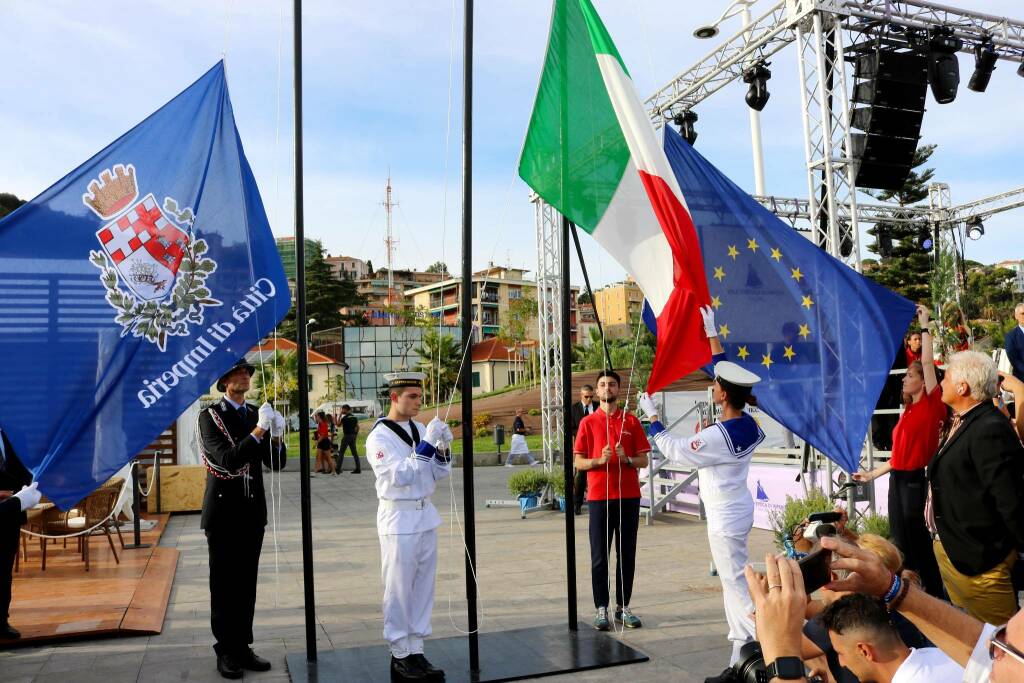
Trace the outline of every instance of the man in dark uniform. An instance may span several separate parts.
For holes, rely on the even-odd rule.
[[[21,526],[27,521],[23,510],[38,504],[39,497],[36,492],[34,502],[16,510],[19,501],[8,503],[8,513],[0,519],[0,640],[20,638],[20,633],[8,623],[13,567],[18,551]],[[6,434],[0,428],[0,503],[16,497],[16,492],[31,484],[32,476],[19,460]]]
[[[359,432],[359,427],[358,420],[351,412],[351,407],[347,404],[343,404],[341,408],[342,416],[340,420],[342,431],[342,437],[337,457],[336,474],[340,474],[343,468],[343,461],[346,450],[350,449],[355,463],[352,473],[361,473],[361,465],[356,445],[356,438]]]
[[[262,472],[263,465],[281,470],[287,456],[280,439],[284,429],[284,418],[266,402],[259,408],[244,401],[255,368],[243,359],[218,380],[217,389],[226,393],[222,400],[200,413],[199,422],[201,453],[208,472],[201,524],[206,534],[209,552],[212,631],[216,641],[217,669],[224,678],[241,679],[244,670],[268,671],[271,663],[257,656],[251,648],[259,560],[267,518],[267,511]]]
[[[574,442],[581,422],[583,418],[599,409],[600,403],[594,399],[594,390],[591,385],[587,384],[581,387],[580,400],[572,405],[572,437]],[[583,502],[586,496],[587,480],[587,474],[583,471],[577,471],[574,477],[573,487],[574,499],[574,515],[581,515]]]

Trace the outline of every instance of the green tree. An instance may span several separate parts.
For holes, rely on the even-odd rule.
[[[2,218],[27,202],[10,193],[0,193],[0,218]]]
[[[883,285],[915,302],[928,302],[931,298],[933,256],[931,251],[924,248],[923,241],[932,239],[931,226],[927,219],[910,222],[879,222],[867,231],[876,239],[868,249],[880,257],[879,261],[869,260],[864,261],[864,274]],[[912,170],[903,186],[896,191],[880,191],[871,193],[875,198],[885,202],[894,202],[902,207],[917,203],[928,198],[928,186],[934,175],[934,168],[920,169],[929,159],[936,148],[935,144],[921,145],[916,151],[912,163]]]
[[[512,300],[502,319],[497,336],[501,344],[514,349],[515,359],[520,359],[518,352],[522,345],[529,337],[530,328],[536,326],[537,308],[537,301],[528,295],[523,298]],[[521,380],[521,373],[525,372],[526,367],[519,367],[519,360],[515,360],[514,372],[516,376],[516,384]]]
[[[962,300],[965,315],[970,322],[976,337],[986,336],[991,338],[992,346],[1002,346],[1003,336],[1017,323],[1013,318],[1013,311],[1020,295],[1014,291],[1015,273],[1009,269],[967,262],[966,286],[962,289]]]
[[[424,333],[420,343],[413,351],[421,358],[416,369],[427,374],[424,389],[427,402],[434,404],[447,400],[457,383],[462,351],[455,339],[449,333],[439,334],[438,330],[431,328]]]
[[[443,261],[437,261],[427,267],[426,272],[431,273],[438,273],[446,276],[450,276],[449,270],[447,266]]]
[[[613,367],[621,369],[632,368],[634,374],[632,383],[634,387],[645,385],[653,363],[656,345],[655,336],[644,326],[639,324],[638,317],[634,316],[630,323],[632,331],[640,327],[639,339],[634,333],[629,338],[607,339],[609,354]],[[579,344],[573,346],[573,369],[577,371],[603,369],[606,364],[600,333],[596,327],[591,327],[589,347]]]
[[[354,281],[346,279],[338,279],[334,277],[329,265],[324,261],[324,250],[321,242],[315,240],[309,247],[309,251],[306,255],[305,271],[306,293],[306,309],[307,319],[316,319],[315,329],[328,329],[340,326],[345,322],[355,322],[350,318],[346,319],[340,312],[341,307],[361,305],[365,304],[365,297],[359,294]],[[279,327],[279,335],[292,339],[296,338],[298,325],[295,319],[296,310],[294,305]]]
[[[271,402],[285,400],[293,410],[297,410],[299,404],[298,379],[298,356],[295,352],[289,353],[278,351],[258,366],[254,375],[250,395],[261,404],[265,397]]]

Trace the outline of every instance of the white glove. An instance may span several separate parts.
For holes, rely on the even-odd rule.
[[[710,305],[700,308],[701,317],[703,321],[703,325],[706,336],[710,339],[718,335],[714,310]]]
[[[436,447],[442,444],[451,433],[448,425],[435,416],[428,424],[426,430],[425,440]]]
[[[14,497],[19,499],[22,511],[27,510],[39,504],[42,495],[38,490],[38,483],[34,482],[27,486],[23,487],[20,491],[14,494]]]
[[[259,409],[257,427],[265,431],[270,431],[272,426],[273,420],[276,412],[269,402],[265,402]]]
[[[272,437],[277,438],[283,435],[285,428],[285,419],[279,412],[275,411],[270,430],[269,430]]]
[[[657,420],[657,409],[653,400],[645,391],[637,396],[637,403],[638,407],[647,418],[652,421]]]

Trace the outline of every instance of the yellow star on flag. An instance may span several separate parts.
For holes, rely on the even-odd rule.
[[[796,355],[793,350],[792,346],[788,345],[784,347],[784,355],[787,360],[791,362],[793,357]]]
[[[757,252],[756,251],[759,245],[757,244],[756,239],[751,238],[747,240],[747,248],[753,252]]]
[[[791,277],[799,282],[803,276],[802,272],[801,272],[799,267],[791,268]]]
[[[764,366],[769,370],[771,365],[774,361],[771,358],[770,354],[764,354],[761,363]]]
[[[777,248],[771,248],[771,258],[775,259],[778,263],[782,257],[781,251]]]
[[[802,306],[809,310],[814,303],[810,296],[802,296]]]
[[[723,339],[727,339],[727,338],[730,333],[730,331],[727,324],[720,325],[719,334]]]
[[[713,296],[711,303],[711,305],[716,311],[722,306],[722,303],[719,296]]]
[[[802,338],[806,340],[810,333],[809,325],[805,324],[801,324],[799,327],[799,334]]]
[[[715,267],[713,276],[716,280],[721,281],[725,278],[725,272],[723,267]]]
[[[735,260],[738,255],[738,248],[734,245],[729,245],[728,250],[728,256]]]
[[[748,351],[746,346],[740,346],[737,352],[737,355],[740,359],[745,361],[748,355],[750,355]]]

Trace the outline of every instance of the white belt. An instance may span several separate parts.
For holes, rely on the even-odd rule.
[[[393,510],[424,510],[431,502],[430,497],[416,500],[393,500],[381,499],[379,502],[382,507]]]

